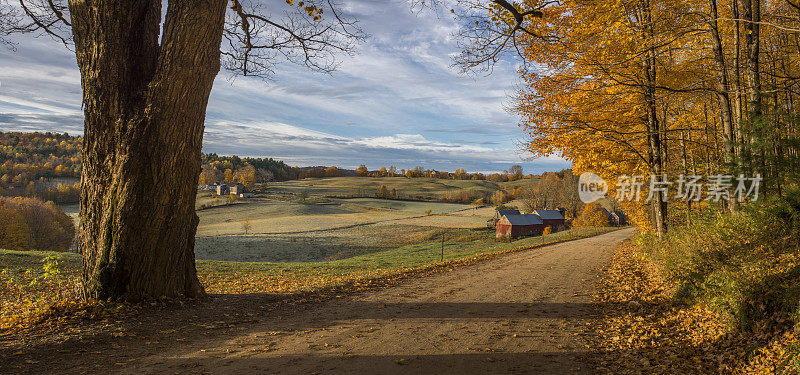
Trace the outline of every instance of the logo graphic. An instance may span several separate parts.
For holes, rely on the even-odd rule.
[[[604,197],[608,191],[608,185],[602,177],[590,172],[584,172],[579,176],[578,187],[579,197],[581,201],[587,204],[597,201],[599,199]]]

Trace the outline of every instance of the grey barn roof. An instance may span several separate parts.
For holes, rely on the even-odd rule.
[[[498,215],[501,217],[507,215],[520,215],[520,213],[518,210],[514,209],[508,209],[506,210],[497,210]]]
[[[543,224],[542,220],[536,215],[530,214],[520,214],[516,215],[503,215],[508,221],[511,225],[539,225]]]
[[[535,210],[532,212],[541,217],[541,219],[546,220],[564,220],[564,218],[559,211],[555,210]]]

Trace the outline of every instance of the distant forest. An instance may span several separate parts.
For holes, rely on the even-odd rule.
[[[48,132],[42,133],[0,132],[0,196],[16,196],[33,197],[61,204],[78,203],[80,187],[79,181],[81,168],[80,158],[82,137]],[[363,177],[394,177],[484,180],[499,182],[507,182],[529,177],[523,174],[522,166],[516,165],[503,172],[486,175],[479,173],[467,173],[463,168],[452,172],[440,171],[418,167],[411,169],[398,169],[392,166],[370,171],[363,164],[354,170],[343,169],[333,166],[295,167],[271,158],[257,158],[233,156],[221,156],[214,153],[202,154],[202,169],[199,181],[200,186],[223,182],[240,182],[246,185],[269,182],[311,178],[354,176]]]
[[[283,181],[297,179],[303,171],[301,168],[289,166],[282,161],[269,158],[250,158],[252,157],[241,158],[238,156],[220,156],[214,153],[202,154],[202,170],[199,183],[202,185],[206,185],[218,182],[240,182],[247,185],[272,181]]]
[[[6,133],[0,132],[0,196],[18,196],[37,197],[47,201],[53,201],[57,203],[77,203],[79,194],[80,154],[82,139],[65,134],[51,133],[28,133],[12,132]]]
[[[16,196],[33,197],[62,204],[78,203],[80,183],[82,137],[48,132],[44,133],[0,132],[0,196]],[[213,154],[202,154],[203,173],[200,181],[210,183],[221,181],[247,180],[253,182],[281,181],[307,177],[309,168],[290,167],[283,162],[269,158],[241,158],[237,156],[220,156]]]

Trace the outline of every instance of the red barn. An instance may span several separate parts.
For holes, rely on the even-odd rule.
[[[497,229],[496,233],[497,237],[501,237],[508,236],[513,238],[526,235],[534,235],[541,234],[545,227],[541,219],[537,215],[529,214],[523,214],[519,215],[504,215],[497,223]]]
[[[565,226],[565,219],[563,215],[557,210],[534,210],[532,213],[540,217],[545,227],[551,227],[551,231],[555,231]]]

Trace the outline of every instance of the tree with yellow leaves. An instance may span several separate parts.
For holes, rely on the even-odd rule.
[[[609,217],[598,203],[586,204],[580,216],[573,221],[573,227],[603,227],[610,226]]]
[[[386,198],[389,196],[389,192],[387,187],[384,185],[382,184],[377,188],[376,197],[381,198]]]
[[[361,164],[355,171],[358,177],[365,177],[367,176],[369,172],[367,168],[364,164]]]

